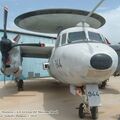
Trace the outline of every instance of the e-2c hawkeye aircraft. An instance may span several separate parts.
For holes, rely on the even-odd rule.
[[[74,95],[79,95],[83,97],[83,101],[78,108],[79,110],[79,117],[82,118],[85,116],[85,110],[90,111],[93,119],[98,118],[98,108],[101,104],[100,99],[100,95],[98,85],[107,80],[113,75],[116,76],[120,75],[120,55],[119,53],[120,49],[120,45],[110,45],[107,39],[101,34],[96,30],[105,24],[105,19],[101,16],[95,13],[94,12],[104,0],[101,0],[91,12],[81,10],[69,9],[48,9],[35,11],[31,12],[18,16],[15,20],[15,24],[20,27],[24,29],[29,30],[36,32],[51,33],[56,33],[58,34],[56,42],[55,47],[45,46],[41,44],[30,44],[32,43],[24,44],[18,44],[19,36],[18,34],[13,41],[9,40],[6,33],[7,15],[7,11],[5,8],[4,21],[4,34],[0,42],[0,46],[2,55],[2,72],[6,75],[14,75],[20,85],[20,76],[22,73],[22,57],[48,58],[48,63],[45,63],[44,66],[49,72],[51,76],[63,83],[70,85],[70,92]]]

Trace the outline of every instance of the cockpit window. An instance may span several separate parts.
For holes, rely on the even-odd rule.
[[[90,31],[88,32],[89,38],[89,39],[94,41],[94,40],[99,42],[103,42],[103,41],[99,33],[91,32]]]
[[[82,41],[86,39],[86,36],[84,31],[80,31],[82,32],[72,32],[68,34],[68,43],[80,41]]]

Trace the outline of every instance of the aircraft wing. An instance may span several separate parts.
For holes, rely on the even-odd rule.
[[[29,43],[31,44],[27,43],[29,44],[26,43],[24,44],[17,44],[12,47],[15,47],[20,46],[21,52],[21,56],[23,57],[27,57],[42,58],[50,58],[52,52],[53,46],[49,46],[45,47],[46,46],[41,46],[41,44],[37,43]]]
[[[120,53],[120,45],[118,44],[116,45],[110,45],[110,47],[112,47],[117,53],[119,51]]]
[[[118,56],[118,66],[114,74],[114,76],[120,76],[120,45],[119,44],[117,45],[110,45],[110,47],[112,47],[116,52]]]

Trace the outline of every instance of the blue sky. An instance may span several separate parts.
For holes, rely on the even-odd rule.
[[[7,5],[9,9],[8,24],[8,29],[15,29],[16,31],[17,27],[14,24],[14,20],[17,16],[26,12],[42,9],[53,8],[71,8],[85,10],[89,11],[93,9],[94,7],[100,0],[47,0],[49,1],[45,0],[0,0],[0,16],[1,20],[0,25],[0,29],[4,28],[3,27],[3,8],[6,4]],[[113,12],[113,10],[116,14],[120,14],[120,12],[118,11],[119,13],[116,13],[115,10],[118,10],[120,7],[120,0],[105,0],[105,1],[96,11],[97,13],[101,13],[104,17],[108,19],[109,22],[109,14],[111,17],[111,12]],[[107,29],[104,27],[103,31],[104,31]],[[107,32],[106,36],[108,34]],[[110,24],[112,24],[111,22]],[[120,19],[119,20],[120,22]]]

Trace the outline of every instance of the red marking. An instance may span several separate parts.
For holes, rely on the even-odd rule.
[[[82,92],[80,88],[76,90],[76,94],[79,96],[83,95],[82,94]]]
[[[111,44],[105,37],[105,40],[106,44],[110,45]]]
[[[13,40],[13,41],[18,42],[19,38],[20,40],[20,35],[18,34]]]
[[[8,65],[11,63],[10,57],[8,56],[5,63]]]
[[[40,47],[45,47],[45,44],[44,43],[40,43]]]

